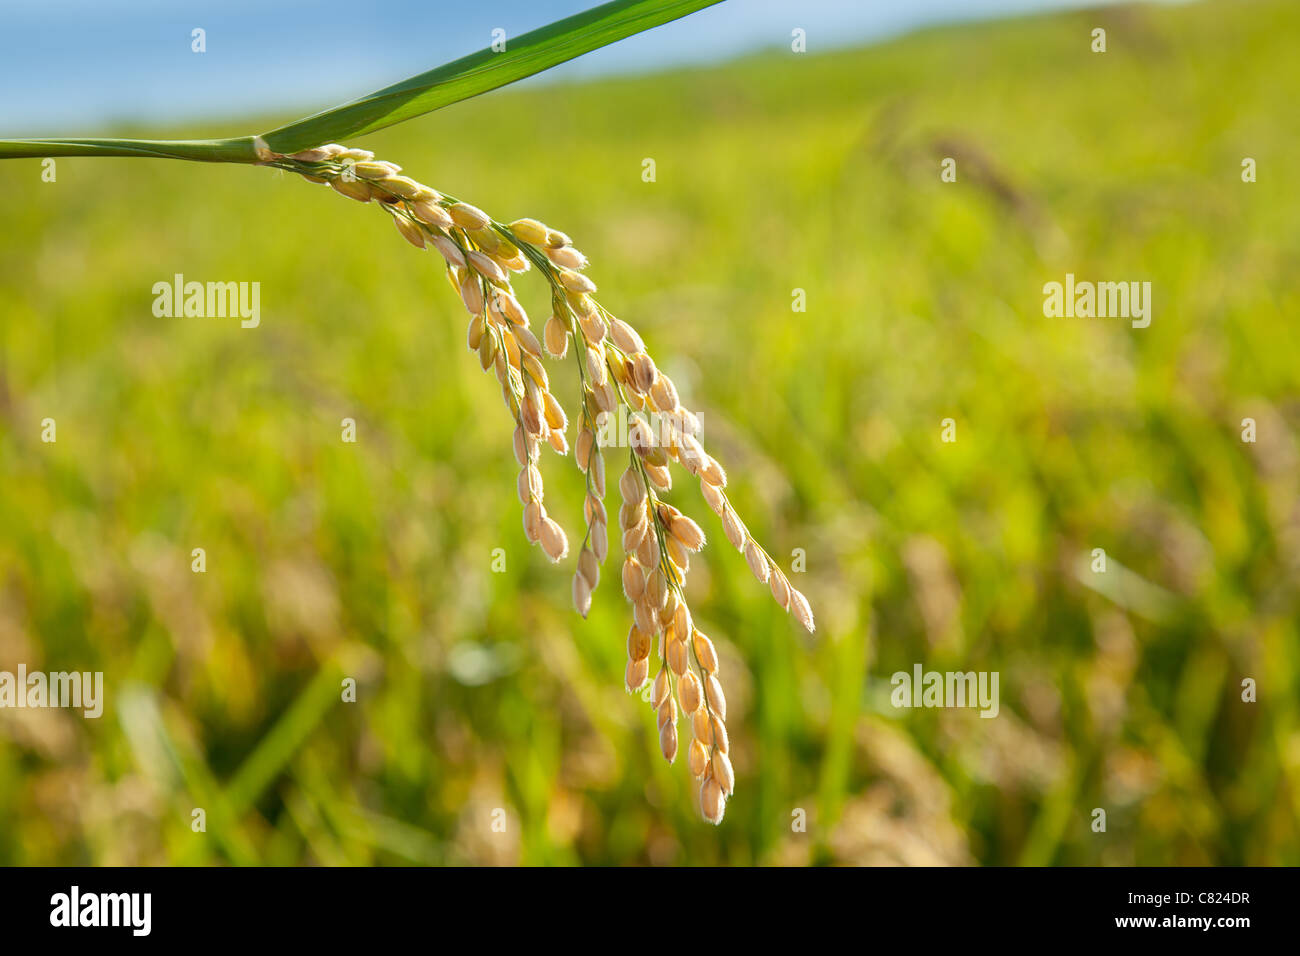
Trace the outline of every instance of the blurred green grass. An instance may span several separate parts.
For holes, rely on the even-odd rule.
[[[586,623],[569,610],[569,576],[523,544],[506,414],[495,384],[463,350],[465,318],[432,259],[406,247],[376,212],[269,171],[123,160],[59,160],[57,184],[41,183],[39,162],[0,163],[0,668],[104,670],[108,705],[98,722],[63,711],[0,710],[0,863],[770,863],[1291,864],[1300,863],[1300,397],[1297,340],[1300,199],[1294,186],[1297,5],[1217,2],[1175,7],[1129,7],[933,30],[862,50],[800,56],[778,51],[717,68],[492,94],[357,143],[505,219],[532,215],[568,232],[591,257],[605,304],[639,328],[729,471],[735,504],[778,560],[805,549],[808,572],[792,575],[820,616],[812,641],[771,605],[687,483],[671,496],[717,540],[692,566],[691,604],[723,654],[738,788],[721,829],[697,822],[684,768],[662,765],[650,709],[621,691],[627,609],[611,562]],[[1155,318],[1145,331],[1119,320],[1042,318],[1042,286],[1069,271],[1082,278],[1153,281]],[[892,709],[888,677],[913,666],[1001,672],[1001,715]],[[151,286],[180,272],[192,279],[262,282],[262,323],[153,317]],[[572,532],[580,516],[580,482],[571,462],[550,458],[547,503]],[[1104,547],[1114,576],[1099,584],[1085,562]],[[522,282],[526,307],[545,315],[537,283]],[[1088,51],[1092,27],[1108,28],[1109,53]],[[338,701],[343,675],[359,680],[358,703]],[[939,182],[943,156],[958,158],[958,183]],[[339,442],[341,418],[358,420],[359,443]],[[1241,183],[1242,157],[1259,161],[1259,182]],[[1259,703],[1240,702],[1242,678],[1258,680]],[[1258,421],[1258,443],[1239,441],[1242,418]],[[44,417],[57,419],[58,443],[39,441]],[[206,548],[207,573],[190,573],[193,547]],[[207,810],[207,833],[191,832],[191,808]],[[1091,832],[1092,808],[1107,809],[1107,833]],[[946,417],[957,420],[957,443],[938,441]],[[807,290],[808,312],[791,312],[792,289]],[[492,549],[506,550],[507,572],[491,574]]]

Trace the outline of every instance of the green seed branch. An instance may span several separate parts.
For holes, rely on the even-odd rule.
[[[701,527],[662,497],[672,488],[671,463],[698,480],[701,496],[722,521],[724,533],[779,604],[811,633],[815,625],[809,603],[750,534],[725,495],[726,473],[699,441],[699,417],[681,404],[675,384],[657,368],[638,332],[595,301],[596,284],[584,273],[589,261],[564,234],[530,218],[500,222],[476,207],[402,175],[401,167],[374,158],[374,153],[327,142],[376,130],[504,85],[616,40],[698,10],[718,0],[618,0],[521,36],[503,52],[483,51],[339,107],[259,136],[203,141],[167,141],[63,138],[0,141],[0,157],[128,156],[259,165],[290,172],[359,202],[379,205],[411,246],[439,253],[448,281],[470,314],[467,342],[485,372],[495,372],[511,419],[525,537],[555,563],[569,555],[568,535],[547,509],[541,466],[543,444],[562,457],[568,454],[568,416],[550,387],[544,356],[560,361],[573,349],[582,403],[573,460],[585,476],[584,531],[572,584],[573,605],[586,618],[609,550],[605,465],[597,432],[613,416],[628,415],[629,465],[620,478],[621,586],[633,609],[624,686],[633,693],[649,684],[663,757],[672,764],[679,750],[678,725],[684,716],[692,725],[686,759],[702,817],[720,824],[735,784],[726,728],[726,706],[714,644],[694,623],[685,591],[691,555],[705,547]],[[552,311],[539,340],[512,286],[511,276],[537,270],[549,287]],[[656,677],[649,681],[652,649],[660,659]]]

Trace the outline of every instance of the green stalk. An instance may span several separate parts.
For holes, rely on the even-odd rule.
[[[102,138],[65,138],[0,140],[0,158],[71,156],[125,156],[174,159],[205,162],[256,163],[259,159],[255,146],[255,136],[220,140],[163,141]]]

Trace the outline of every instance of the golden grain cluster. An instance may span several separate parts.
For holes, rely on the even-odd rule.
[[[649,695],[657,715],[661,752],[670,763],[679,754],[679,723],[688,718],[691,730],[686,756],[704,819],[719,824],[735,783],[726,728],[726,705],[714,643],[694,624],[684,590],[691,554],[703,548],[706,536],[697,523],[660,497],[672,487],[672,461],[696,478],[705,501],[720,519],[727,540],[743,554],[756,578],[769,587],[776,602],[811,632],[815,622],[808,602],[749,532],[725,494],[726,472],[699,442],[699,417],[681,405],[675,384],[659,370],[636,331],[596,302],[596,286],[583,271],[589,262],[566,235],[530,218],[502,224],[477,208],[402,176],[400,167],[374,159],[372,153],[331,144],[289,155],[266,154],[264,164],[292,171],[362,202],[376,201],[391,216],[399,233],[416,248],[432,247],[446,261],[447,277],[471,316],[466,341],[485,371],[493,370],[515,424],[513,440],[525,536],[556,563],[569,553],[568,537],[545,507],[540,458],[543,443],[566,455],[569,418],[550,389],[542,352],[562,360],[572,348],[583,397],[576,425],[575,460],[586,479],[585,528],[572,587],[573,605],[586,618],[608,548],[604,443],[609,424],[626,410],[628,462],[619,480],[623,591],[633,607],[625,682],[629,691],[640,691],[650,680],[652,651],[659,661]],[[510,276],[536,268],[550,286],[551,308],[540,343],[513,289]]]

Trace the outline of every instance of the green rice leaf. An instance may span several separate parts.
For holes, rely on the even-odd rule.
[[[262,135],[273,151],[288,153],[377,130],[509,84],[616,41],[676,19],[716,3],[721,0],[617,0],[507,40],[506,49],[499,53],[488,48],[328,111]]]
[[[263,134],[260,138],[274,152],[288,153],[373,132],[512,83],[606,45],[682,17],[722,0],[615,0],[508,40],[500,53],[489,48],[412,77],[364,97]],[[253,163],[258,161],[258,137],[250,136],[233,139],[198,141],[162,141],[90,138],[0,140],[0,158],[64,156],[136,156],[197,161]]]

